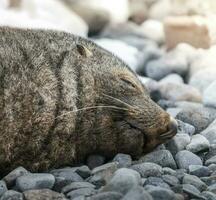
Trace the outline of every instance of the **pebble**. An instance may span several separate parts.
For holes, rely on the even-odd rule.
[[[202,165],[202,161],[201,160],[198,156],[191,152],[186,150],[181,150],[183,151],[180,151],[176,154],[175,159],[177,164],[179,168],[182,168],[188,170],[190,165]]]
[[[131,199],[136,200],[153,200],[152,196],[146,191],[145,191],[143,187],[139,186],[133,188],[121,199],[124,200],[133,200]]]
[[[81,188],[79,189],[73,190],[66,194],[66,197],[70,199],[73,199],[80,196],[84,196],[87,197],[95,194],[97,192],[93,189],[95,188]]]
[[[207,151],[209,149],[210,145],[208,140],[203,136],[199,134],[195,135],[194,134],[191,138],[191,141],[186,147],[187,150],[193,152],[193,153],[197,153],[201,151]]]
[[[79,175],[84,179],[88,178],[91,174],[91,171],[88,166],[82,165],[84,166],[78,167],[75,169],[75,172]]]
[[[170,168],[166,167],[165,167],[162,169],[163,173],[163,174],[168,175],[173,175],[177,172],[176,171]]]
[[[211,176],[207,177],[201,177],[200,179],[207,184],[205,185],[209,185],[208,186],[216,183],[216,176]]]
[[[94,190],[95,186],[95,185],[92,184],[87,182],[72,182],[74,183],[69,183],[71,184],[64,186],[66,187],[63,187],[61,192],[65,194],[73,190],[84,188],[93,188]]]
[[[1,196],[1,200],[23,200],[23,194],[19,192],[12,190],[8,190]]]
[[[64,195],[48,189],[41,189],[39,190],[30,190],[26,191],[23,193],[25,198],[25,200],[52,200],[50,199],[55,200],[66,200],[66,199]]]
[[[216,144],[216,133],[215,135],[216,131],[216,118],[206,129],[201,132],[202,135],[208,140],[210,144]]]
[[[199,198],[203,199],[205,198],[201,198],[200,194],[201,194],[199,190],[194,186],[190,184],[183,184],[183,189],[184,193],[188,194],[190,198],[196,198],[201,199]]]
[[[110,180],[114,173],[118,168],[118,162],[110,162],[112,163],[108,163],[97,167],[92,170],[92,174],[98,176],[99,176],[107,182]]]
[[[189,135],[187,134],[176,134],[173,138],[166,143],[166,148],[171,152],[173,156],[180,151],[185,150],[187,145],[190,143],[190,139],[191,140]]]
[[[105,157],[104,157],[100,155],[90,155],[87,159],[87,164],[90,169],[92,169],[99,166],[104,164],[105,162]]]
[[[179,180],[174,176],[172,175],[163,175],[162,177],[163,181],[171,186],[176,186],[180,184]]]
[[[168,189],[170,189],[170,186],[165,182],[164,182],[162,178],[156,177],[148,177],[145,182],[143,186],[151,185],[160,187]]]
[[[0,197],[8,190],[5,182],[4,181],[0,181]]]
[[[210,174],[210,170],[209,168],[205,166],[195,165],[190,165],[189,168],[189,174],[194,175],[198,177],[202,177],[209,176]]]
[[[123,195],[121,193],[117,192],[112,192],[113,191],[109,192],[104,192],[93,195],[90,200],[118,200],[122,199]]]
[[[154,200],[173,200],[175,195],[175,193],[171,190],[159,187],[148,185],[147,187],[146,185],[144,189],[148,192],[150,193]]]
[[[91,183],[96,186],[97,189],[100,188],[100,187],[105,185],[106,183],[106,182],[103,177],[102,177],[98,175],[94,175],[90,177],[86,180],[90,183]]]
[[[162,167],[169,167],[173,169],[176,169],[177,167],[174,159],[171,153],[169,152],[171,151],[165,150],[157,150],[159,151],[154,151],[142,157],[141,157],[139,161],[142,162],[150,162],[160,165]]]
[[[130,167],[132,164],[132,159],[130,155],[126,154],[125,154],[120,153],[116,155],[113,160],[114,161],[118,162],[118,167],[121,168],[126,167]]]
[[[207,166],[211,164],[216,164],[216,156],[214,156],[209,159],[205,161],[205,165]]]
[[[208,200],[215,200],[216,198],[216,194],[213,193],[208,191],[204,191],[203,193],[202,191],[202,196],[206,198]]]
[[[200,180],[197,176],[186,174],[183,179],[183,184],[190,184],[194,186],[200,191],[206,190],[207,186],[204,182]]]
[[[5,176],[3,179],[6,183],[8,187],[13,187],[11,186],[15,185],[16,179],[21,176],[23,175],[27,175],[29,173],[26,169],[22,167],[19,167],[15,169]]]
[[[216,183],[211,185],[209,187],[208,185],[207,191],[208,191],[212,192],[216,194]]]
[[[178,124],[178,132],[176,133],[187,134],[190,136],[194,135],[195,131],[195,127],[190,124],[184,122],[180,120],[177,120]]]
[[[108,184],[103,187],[102,191],[114,191],[119,192],[123,194],[125,194],[131,189],[134,187],[141,185],[141,178],[139,173],[134,170],[125,168],[120,168],[122,169],[118,169],[114,174],[114,175]]]
[[[205,160],[206,160],[216,155],[216,144],[211,144],[209,150],[205,155]]]
[[[184,82],[183,78],[179,75],[175,73],[171,73],[173,74],[170,74],[165,77],[158,82],[161,84],[173,83],[176,84],[183,84]]]
[[[161,176],[163,172],[162,167],[154,163],[144,162],[146,163],[137,164],[132,166],[131,169],[135,170],[142,176],[140,177],[146,178],[151,176],[155,176],[156,177]]]
[[[204,90],[203,95],[203,102],[205,106],[208,106],[216,108],[216,81],[213,82]]]
[[[16,186],[18,189],[18,190],[23,192],[23,191],[35,189],[51,189],[54,185],[55,181],[55,177],[51,174],[42,173],[38,174],[34,173],[36,174],[29,174],[21,176],[16,179]]]

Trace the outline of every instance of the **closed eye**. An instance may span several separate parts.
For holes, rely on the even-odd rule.
[[[131,86],[131,87],[136,88],[135,84],[128,80],[124,78],[120,78],[124,83]]]

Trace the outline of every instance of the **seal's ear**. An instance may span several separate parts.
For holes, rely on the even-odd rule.
[[[91,51],[89,49],[82,45],[78,44],[76,44],[76,46],[78,53],[82,56],[86,58],[91,57],[93,55]]]

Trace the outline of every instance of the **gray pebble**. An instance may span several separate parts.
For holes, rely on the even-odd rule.
[[[0,199],[1,200],[23,200],[23,194],[19,192],[13,190],[9,190],[5,192]]]
[[[209,185],[207,186],[212,185],[216,183],[216,176],[210,176],[208,177],[203,177],[199,178],[205,183],[207,184],[205,185]]]
[[[165,167],[161,170],[163,170],[163,174],[168,175],[173,175],[177,172],[176,171],[170,168],[166,167]]]
[[[175,157],[176,162],[179,168],[182,168],[188,170],[190,165],[202,165],[202,161],[201,160],[198,156],[189,151],[185,150],[178,152]]]
[[[195,127],[190,124],[184,122],[180,120],[177,120],[178,124],[178,133],[188,134],[190,136],[194,135],[195,131]]]
[[[194,186],[200,191],[206,190],[207,186],[206,184],[197,177],[193,175],[186,174],[183,179],[183,184],[190,184]]]
[[[134,170],[125,168],[121,168],[116,171],[114,175],[110,181],[102,190],[103,191],[115,191],[123,193],[121,194],[126,194],[130,189],[139,185],[141,185],[141,178],[139,173]]]
[[[164,182],[162,178],[156,177],[148,177],[143,186],[151,185],[156,186],[163,188],[170,189],[170,186],[165,182]]]
[[[126,167],[130,167],[132,164],[132,159],[130,155],[126,154],[125,154],[120,153],[116,155],[113,160],[114,161],[118,162],[118,166],[119,168]]]
[[[192,175],[194,175],[198,177],[202,177],[209,176],[210,174],[210,169],[208,167],[197,165],[190,165],[189,168],[189,173]]]
[[[183,184],[183,189],[184,193],[188,194],[190,198],[200,198],[200,194],[201,194],[199,190],[195,187],[193,185],[187,184]]]
[[[95,194],[96,190],[95,192],[94,188],[81,188],[79,189],[70,191],[70,192],[66,194],[66,197],[70,199],[73,199],[79,196],[83,196],[87,197]]]
[[[131,169],[133,169],[137,171],[141,176],[142,177],[144,178],[152,176],[158,177],[156,176],[161,176],[163,172],[162,169],[162,167],[154,163],[144,162],[146,163],[137,164],[132,166]]]
[[[87,182],[72,182],[74,183],[69,183],[71,184],[64,186],[66,187],[63,187],[61,192],[65,194],[73,190],[84,188],[93,188],[94,190],[95,186],[95,185],[92,184]]]
[[[90,169],[92,169],[99,166],[104,164],[106,159],[105,158],[104,156],[98,155],[90,155],[87,159],[87,164]]]
[[[138,186],[133,188],[121,199],[124,200],[153,200],[152,196],[140,186]]]
[[[0,181],[0,197],[7,191],[7,187],[5,182],[4,181]]]
[[[96,194],[92,196],[91,196],[89,200],[118,200],[122,199],[123,195],[121,193],[117,192],[104,192]]]
[[[29,174],[21,176],[16,179],[16,186],[18,189],[18,190],[23,192],[24,191],[34,189],[51,189],[53,186],[55,182],[55,177],[51,174],[42,173],[38,174],[36,173],[34,174]]]
[[[160,151],[155,151],[148,154],[142,157],[141,157],[139,161],[142,162],[148,162],[155,163],[161,166],[162,167],[169,167],[173,169],[176,169],[177,167],[174,159],[171,153],[167,150],[158,150]]]
[[[104,178],[98,175],[94,175],[90,177],[86,180],[90,183],[91,183],[96,186],[96,190],[97,189],[105,185],[106,183],[106,182]]]
[[[179,180],[174,176],[170,175],[163,175],[162,177],[163,181],[171,186],[176,186],[180,184]]]
[[[75,168],[77,169],[74,171],[84,179],[88,178],[91,174],[91,171],[88,166],[83,165],[83,166]]]
[[[209,187],[208,185],[207,191],[208,191],[212,192],[216,194],[216,183],[211,185]]]
[[[208,200],[215,200],[216,198],[216,194],[213,193],[208,191],[204,191],[203,193],[202,191],[202,196],[206,198]]]
[[[205,161],[205,165],[207,166],[211,164],[216,164],[216,156],[214,156]]]

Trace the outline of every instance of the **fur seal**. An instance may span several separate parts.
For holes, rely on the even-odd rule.
[[[0,172],[7,172],[20,165],[32,171],[40,171],[52,168],[79,163],[83,162],[89,154],[98,153],[110,158],[119,152],[126,153],[136,157],[150,151],[160,144],[173,137],[177,131],[177,123],[150,98],[148,92],[138,79],[135,73],[119,59],[107,51],[99,47],[89,40],[63,32],[36,30],[29,30],[1,27],[0,32]]]

